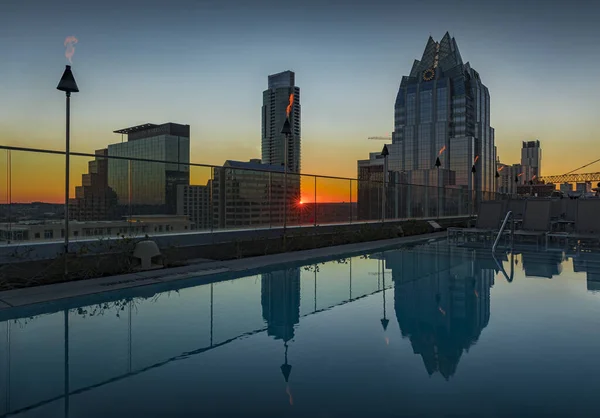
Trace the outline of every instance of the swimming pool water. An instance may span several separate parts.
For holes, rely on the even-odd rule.
[[[80,298],[76,307],[46,305],[33,316],[22,313],[16,319],[10,310],[0,312],[0,416],[34,417],[209,416],[474,416],[597,416],[600,382],[600,260],[599,255],[528,252],[498,257],[507,274],[502,273],[488,250],[457,248],[443,242],[282,269],[234,279],[224,276],[204,284],[185,282],[185,288],[157,292],[150,287],[138,288],[135,295],[106,294],[104,300]]]

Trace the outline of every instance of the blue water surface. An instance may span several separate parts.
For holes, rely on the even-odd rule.
[[[226,276],[175,283],[170,289],[148,287],[34,307],[29,311],[4,310],[0,314],[0,416],[33,417],[158,417],[219,416],[294,417],[416,416],[421,417],[600,416],[600,292],[600,257],[594,254],[527,251],[513,254],[499,254],[496,262],[488,250],[460,248],[440,242],[282,269],[238,278]]]

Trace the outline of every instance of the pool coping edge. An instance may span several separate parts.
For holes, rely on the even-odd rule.
[[[236,273],[319,258],[323,259],[334,256],[357,252],[367,252],[379,249],[392,248],[398,246],[417,243],[445,237],[445,231],[426,234],[382,240],[342,245],[253,257],[224,261],[206,261],[179,267],[131,273],[107,277],[10,290],[0,292],[0,312],[16,308],[114,291],[196,278],[213,276],[229,272]]]

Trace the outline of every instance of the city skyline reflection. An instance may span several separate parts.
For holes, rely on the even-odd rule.
[[[563,275],[565,286],[579,286],[584,279],[583,292],[593,297],[600,288],[600,259],[591,254],[524,253],[515,255],[515,281],[506,281],[488,251],[452,247],[440,242],[407,249],[399,249],[265,272],[255,276],[218,278],[214,282],[155,293],[151,288],[140,288],[135,295],[80,304],[62,309],[55,305],[42,307],[34,314],[13,314],[8,310],[0,311],[0,331],[3,336],[0,351],[0,385],[3,395],[0,404],[0,416],[26,416],[30,414],[77,416],[76,411],[86,411],[127,382],[164,374],[179,364],[190,364],[181,373],[185,375],[212,368],[207,362],[226,369],[234,364],[248,373],[237,385],[253,378],[285,397],[287,406],[299,407],[309,394],[324,385],[331,370],[353,369],[357,376],[340,384],[355,388],[359,378],[366,379],[377,370],[379,360],[398,357],[403,363],[385,369],[389,379],[404,370],[411,379],[439,376],[449,383],[462,374],[473,376],[471,363],[489,349],[488,344],[503,329],[507,314],[498,317],[492,299],[498,298],[500,309],[506,303],[504,293],[545,283],[559,283]],[[210,393],[218,394],[224,388],[218,378]],[[261,406],[258,397],[247,399],[258,412]],[[484,341],[474,360],[470,359],[469,352]],[[374,359],[364,360],[362,353],[373,352]],[[553,281],[528,280],[532,277],[549,278]],[[181,396],[174,381],[175,400]],[[43,376],[35,385],[30,376]],[[503,263],[511,262],[504,254]]]

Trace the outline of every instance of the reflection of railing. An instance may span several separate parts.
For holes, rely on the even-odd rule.
[[[64,390],[62,394],[16,409],[10,409],[10,376],[7,376],[7,398],[6,413],[0,416],[12,415],[31,410],[61,399],[65,400],[65,409],[71,396],[86,392],[102,386],[122,380],[188,357],[218,348],[244,337],[265,331],[268,328],[264,326],[247,330],[221,341],[213,341],[213,335],[218,330],[214,328],[215,312],[214,307],[220,304],[215,302],[215,298],[219,298],[219,292],[214,292],[214,288],[220,284],[235,283],[244,278],[238,280],[213,283],[189,289],[207,289],[210,303],[210,308],[206,322],[210,322],[210,341],[208,345],[191,350],[187,350],[135,370],[132,367],[133,348],[132,327],[135,332],[136,321],[132,321],[132,312],[143,307],[143,302],[158,303],[169,299],[155,297],[144,299],[132,299],[121,301],[115,305],[117,309],[116,314],[122,314],[121,318],[127,326],[127,372],[80,388],[74,388],[71,375],[74,371],[72,364],[74,354],[71,340],[73,336],[71,330],[74,315],[89,315],[92,310],[85,307],[56,312],[56,316],[63,316],[64,348]],[[300,318],[320,313],[338,306],[343,305],[382,291],[381,283],[373,281],[370,285],[370,290],[357,291],[355,287],[353,295],[352,270],[353,258],[340,260],[336,263],[330,263],[337,269],[339,276],[345,278],[343,287],[317,287],[317,276],[319,269],[324,263],[312,266],[302,277],[302,283],[307,287],[306,291],[313,291],[312,283],[314,279],[314,305],[310,304],[310,307]],[[318,307],[317,302],[317,292],[330,292],[335,291],[336,301]],[[5,322],[7,329],[6,333],[8,354],[10,356],[11,344],[10,338],[11,334],[10,321]],[[79,351],[83,356],[87,355],[87,351],[79,347]],[[109,311],[95,312],[100,315],[104,315]],[[370,263],[370,259],[362,259],[364,263]],[[285,271],[297,271],[297,268]],[[372,260],[377,263],[379,267],[379,260]],[[90,361],[97,360],[90,356]],[[259,280],[254,286],[259,286]],[[330,280],[323,280],[324,284]],[[14,351],[19,347],[12,347]]]

